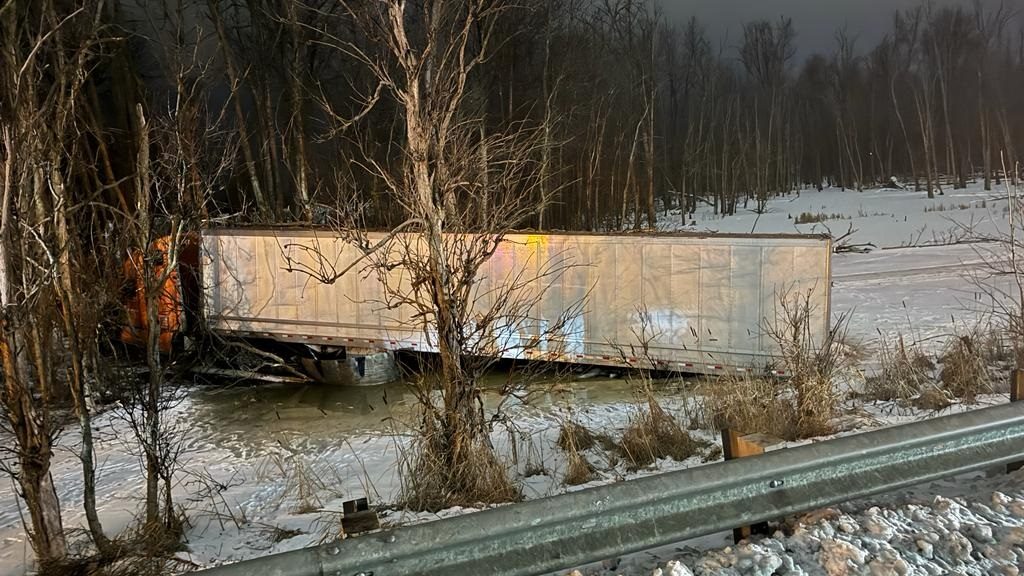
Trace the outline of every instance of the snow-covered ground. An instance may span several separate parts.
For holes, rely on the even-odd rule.
[[[176,490],[189,511],[188,552],[181,557],[201,567],[304,547],[336,536],[342,501],[367,495],[374,503],[393,503],[401,489],[398,467],[408,437],[403,433],[414,418],[413,398],[400,386],[340,390],[314,387],[266,386],[195,390],[173,413],[187,440],[183,472]],[[872,253],[836,255],[833,265],[833,313],[850,315],[850,337],[869,346],[880,337],[899,333],[933,351],[941,349],[946,336],[984,321],[989,304],[970,274],[980,269],[977,245],[943,245],[963,237],[967,228],[989,235],[1001,229],[1007,202],[1004,192],[984,192],[978,185],[929,200],[921,193],[896,190],[864,191],[806,191],[770,202],[764,215],[745,212],[719,219],[705,209],[688,218],[698,230],[814,233],[828,226],[837,235],[853,227],[851,242],[878,246]],[[723,534],[626,559],[616,574],[674,573],[717,574],[871,574],[1012,573],[993,570],[1024,565],[1022,516],[1024,499],[1019,478],[974,479],[959,492],[945,485],[893,496],[890,501],[852,504],[750,546],[728,548]],[[514,460],[527,499],[570,490],[563,483],[565,458],[555,443],[561,421],[570,416],[593,430],[619,436],[634,410],[631,384],[623,379],[533,381],[529,402],[511,407],[516,433],[500,429],[492,437],[501,452]],[[97,418],[100,514],[109,533],[127,527],[140,506],[143,482],[137,457],[119,438],[127,437],[124,425],[112,412]],[[0,574],[25,574],[30,554],[19,519],[18,502],[10,485],[0,485]],[[83,525],[75,432],[68,430],[52,467],[68,528]],[[890,402],[853,407],[842,419],[842,434],[931,416]],[[599,472],[595,484],[703,464],[701,456],[682,462],[662,461],[654,469],[631,473],[598,449],[586,455]],[[671,412],[686,413],[686,384],[660,383],[657,393]],[[451,509],[436,516],[389,511],[381,519],[391,525],[468,512]],[[802,212],[837,216],[823,223],[793,226]],[[683,215],[666,215],[661,228],[678,229]],[[983,397],[984,403],[1006,402],[1006,396]],[[697,432],[710,442],[718,442],[714,434]],[[964,498],[959,505],[935,498]],[[832,560],[845,571],[827,569]],[[669,560],[681,560],[683,565],[666,566]],[[996,542],[988,542],[987,525]]]
[[[850,244],[870,244],[882,248],[949,244],[976,235],[990,235],[1006,227],[1006,214],[1009,204],[1008,192],[1001,187],[985,192],[981,184],[973,183],[963,190],[946,189],[943,194],[929,200],[925,192],[895,189],[874,189],[861,192],[831,188],[823,190],[805,190],[768,201],[763,212],[758,215],[754,201],[739,207],[735,215],[723,216],[714,214],[713,207],[703,206],[694,214],[685,216],[677,210],[661,215],[658,228],[665,231],[678,230],[710,231],[734,233],[830,233],[838,238],[851,231]],[[821,222],[796,224],[803,214],[827,218]]]
[[[907,341],[920,343],[926,351],[938,352],[951,335],[965,333],[992,320],[991,286],[1005,290],[1011,279],[981,279],[984,272],[978,245],[956,245],[924,248],[905,248],[875,251],[869,254],[838,254],[833,259],[832,309],[834,318],[847,315],[850,337],[870,345],[882,337],[890,339],[902,334]]]

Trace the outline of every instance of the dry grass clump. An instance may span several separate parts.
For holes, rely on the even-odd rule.
[[[293,512],[297,514],[308,514],[318,510],[323,506],[318,494],[326,488],[326,484],[305,460],[297,454],[289,455],[275,454],[270,457],[268,466],[272,468],[274,472],[285,479],[285,495],[293,495],[297,497],[298,502]]]
[[[573,450],[568,453],[567,466],[563,480],[566,485],[573,486],[584,484],[596,479],[597,476],[595,467],[579,451]]]
[[[594,438],[601,448],[607,452],[616,452],[620,451],[619,443],[610,435],[601,431],[600,433],[595,434]]]
[[[563,451],[583,451],[588,450],[597,444],[597,440],[592,432],[582,425],[574,421],[570,420],[563,423],[560,428],[557,444]]]
[[[841,220],[846,219],[845,215],[834,213],[829,214],[823,213],[801,212],[796,218],[795,222],[797,225],[819,223],[831,220]]]
[[[788,440],[797,440],[796,411],[791,399],[782,397],[786,383],[736,375],[732,375],[704,384],[698,391],[695,427],[718,430],[729,428],[749,433],[761,433]]]
[[[991,393],[993,389],[993,384],[988,372],[988,361],[981,352],[976,344],[977,336],[972,334],[953,338],[948,345],[942,356],[942,369],[940,375],[940,379],[945,390],[955,397],[966,403],[974,403],[979,394]]]
[[[670,458],[676,461],[682,461],[698,454],[710,444],[694,438],[652,398],[648,398],[647,406],[628,424],[619,443],[619,450],[631,471],[652,465],[659,459]]]
[[[990,326],[986,329],[978,329],[974,331],[974,343],[980,355],[990,363],[1009,368],[1019,364],[1015,349],[1020,347],[1013,345],[1012,337]]]
[[[894,346],[889,344],[884,336],[880,338],[879,352],[880,374],[867,380],[866,392],[867,398],[884,401],[909,399],[918,395],[931,384],[933,380],[931,375],[935,369],[935,365],[931,358],[914,345],[907,346],[902,335],[898,336],[897,342]]]
[[[465,442],[456,447],[448,447],[440,444],[443,440],[440,434],[424,434],[412,448],[413,453],[403,460],[401,506],[414,511],[436,512],[456,506],[469,507],[520,501],[523,495],[518,485],[512,480],[506,467],[482,438],[465,438]]]
[[[597,476],[595,467],[588,461],[582,452],[594,447],[597,443],[597,440],[592,432],[577,422],[570,420],[563,423],[560,429],[557,444],[567,454],[567,463],[565,475],[563,480],[566,485],[573,486],[584,484],[594,480]]]
[[[954,402],[947,392],[935,386],[928,386],[915,398],[911,401],[913,406],[920,410],[934,412],[938,412],[946,409]]]
[[[528,462],[524,468],[523,475],[524,478],[529,478],[539,476],[549,476],[550,474],[547,468],[541,462]]]

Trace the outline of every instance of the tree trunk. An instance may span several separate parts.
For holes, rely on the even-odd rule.
[[[231,84],[231,98],[238,126],[239,145],[242,150],[245,165],[252,191],[256,201],[257,209],[261,216],[265,217],[273,212],[270,208],[261,185],[250,143],[251,141],[245,115],[242,108],[239,92],[241,88],[241,80],[235,67],[233,57],[217,4],[218,0],[208,0],[208,4],[225,63],[228,78]]]
[[[50,441],[39,439],[26,448],[32,452],[19,456],[20,471],[19,482],[32,522],[32,530],[29,536],[40,564],[44,566],[51,562],[63,560],[67,554],[67,546],[63,530],[60,505],[53,483],[49,467],[52,456]],[[0,352],[0,357],[5,356],[6,352]],[[32,432],[38,435],[40,431]]]
[[[59,257],[60,282],[57,288],[61,305],[71,367],[70,384],[81,435],[81,445],[79,455],[82,464],[83,480],[83,504],[90,534],[99,551],[104,554],[109,546],[109,541],[105,535],[96,508],[96,476],[92,427],[92,394],[79,339],[79,331],[91,329],[82,325],[77,313],[78,305],[75,301],[80,295],[74,284],[75,275],[71,265],[72,240],[68,232],[67,208],[71,200],[66,193],[63,177],[55,167],[60,163],[54,160],[51,164],[51,182],[53,190],[57,197],[55,215]]]
[[[543,231],[546,225],[545,218],[550,191],[548,178],[552,143],[551,136],[552,108],[551,101],[552,97],[549,86],[549,81],[551,46],[551,17],[550,4],[546,4],[544,50],[544,63],[541,72],[542,96],[544,104],[543,139],[541,146],[540,185],[541,198],[538,213],[538,230]]]
[[[143,279],[144,300],[147,323],[147,339],[145,349],[148,377],[142,404],[143,414],[143,424],[142,439],[146,472],[146,523],[151,529],[160,526],[160,458],[159,451],[160,429],[160,387],[162,378],[159,342],[160,333],[159,298],[162,291],[162,282],[158,282],[152,265],[150,252],[152,240],[150,205],[150,146],[149,127],[140,104],[136,106],[136,120],[139,139],[136,169],[137,189],[137,214],[139,230],[136,247],[140,252],[140,274]]]
[[[144,407],[145,419],[145,430],[147,445],[145,449],[146,477],[146,522],[149,527],[160,525],[160,504],[159,493],[161,468],[160,463],[160,400],[161,368],[159,341],[160,332],[159,325],[158,293],[148,288],[156,288],[151,281],[147,281],[145,298],[147,319],[149,328],[147,335],[146,356],[149,375]]]
[[[652,230],[656,229],[657,223],[655,205],[655,165],[656,161],[655,142],[655,117],[656,91],[653,71],[647,81],[650,85],[649,90],[645,90],[645,97],[648,101],[646,108],[647,119],[644,142],[645,146],[646,168],[646,204],[648,227]],[[653,70],[654,51],[653,38],[651,44],[651,65]]]
[[[301,48],[302,29],[299,23],[296,8],[297,2],[286,0],[285,4],[292,38],[292,70],[286,72],[292,109],[292,120],[290,124],[295,144],[293,172],[295,180],[295,185],[299,203],[299,212],[306,220],[311,218],[310,207],[311,200],[309,187],[308,164],[306,147],[305,118],[302,84],[299,75],[302,68],[302,53]]]

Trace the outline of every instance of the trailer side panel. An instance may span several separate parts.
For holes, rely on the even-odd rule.
[[[581,364],[658,367],[691,373],[769,367],[778,350],[762,328],[775,320],[783,294],[810,293],[813,337],[822,338],[829,326],[831,242],[826,238],[790,236],[603,235],[510,234],[483,268],[474,290],[478,309],[489,309],[501,287],[530,278],[521,291],[537,298],[528,321],[500,323],[494,334],[495,355],[510,358],[531,358]],[[359,250],[333,233],[289,230],[214,230],[204,234],[204,310],[208,325],[216,331],[285,341],[398,350],[435,351],[431,327],[418,322],[409,306],[389,307],[386,292],[376,273],[358,266],[330,285],[302,272],[288,271],[289,258],[314,270],[342,270],[359,257]],[[533,347],[525,344],[561,321],[565,327]],[[389,274],[389,286],[408,286],[408,275],[398,268]],[[371,243],[384,236],[370,234]]]

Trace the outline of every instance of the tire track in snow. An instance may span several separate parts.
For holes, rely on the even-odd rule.
[[[950,272],[962,273],[966,271],[984,269],[985,261],[979,261],[933,266],[926,266],[907,269],[893,270],[883,270],[868,272],[858,272],[835,275],[832,278],[833,283],[845,283],[881,279],[900,280],[909,277],[943,275]]]

